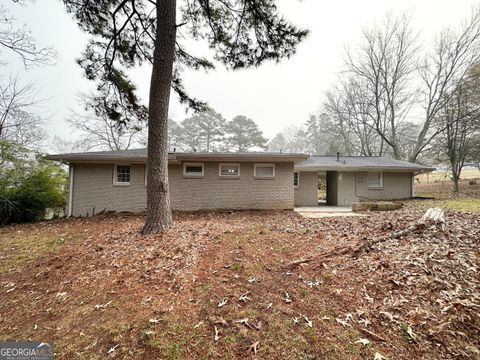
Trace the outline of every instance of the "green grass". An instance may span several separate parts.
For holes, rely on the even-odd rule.
[[[45,255],[56,252],[59,247],[65,240],[61,237],[48,235],[42,234],[43,235],[25,236],[18,235],[16,236],[0,238],[0,266],[0,275],[1,275],[11,270],[21,267],[30,261]]]
[[[438,181],[450,181],[451,176],[451,172],[445,173],[447,172],[434,172],[430,173],[424,173],[416,176],[416,178],[419,178],[421,183],[428,183],[426,182],[434,183],[436,179]],[[480,169],[464,169],[461,174],[461,178],[464,179],[480,178]]]
[[[443,209],[467,212],[475,212],[480,213],[480,201],[479,197],[474,199],[456,199],[436,200],[426,201],[422,203],[427,207],[439,207]]]
[[[153,349],[161,351],[163,359],[174,360],[184,359],[184,355],[189,343],[191,343],[194,336],[191,329],[186,326],[185,324],[176,322],[175,319],[171,319],[165,315],[159,324],[148,324],[144,331],[144,335],[149,330],[154,332],[150,335],[144,336],[144,338],[149,338],[149,346]]]

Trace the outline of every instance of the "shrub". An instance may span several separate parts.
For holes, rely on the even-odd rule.
[[[48,208],[64,208],[66,203],[67,183],[67,173],[59,166],[46,163],[37,163],[31,167],[25,168],[12,168],[3,172],[0,176],[0,224],[5,224],[19,222],[28,222],[37,221],[43,219]]]

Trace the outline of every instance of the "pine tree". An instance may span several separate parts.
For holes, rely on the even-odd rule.
[[[227,141],[231,148],[238,152],[244,152],[249,150],[254,147],[266,148],[267,139],[264,138],[262,133],[255,122],[253,120],[241,115],[239,115],[227,123],[226,126]]]
[[[182,132],[182,143],[185,145],[186,151],[202,151],[201,146],[200,127],[199,123],[194,116],[185,119],[181,122]]]
[[[216,151],[218,145],[225,137],[225,130],[226,122],[222,115],[212,110],[207,111],[197,115],[197,119],[199,126],[200,130],[200,134],[202,141],[204,151],[209,152]]]
[[[190,39],[206,42],[213,53],[213,58],[231,70],[258,66],[268,60],[278,61],[293,54],[300,41],[306,37],[307,31],[293,26],[280,16],[274,0],[182,0],[178,7],[176,0],[63,0],[68,12],[73,15],[81,29],[92,36],[79,62],[88,79],[98,82],[98,89],[107,89],[105,103],[118,113],[118,105],[134,111],[140,106],[135,87],[128,76],[127,70],[144,63],[152,64],[148,113],[148,159],[147,214],[143,234],[161,231],[170,227],[172,223],[168,186],[168,110],[171,87],[177,93],[181,101],[196,110],[205,110],[205,103],[190,97],[184,88],[181,76],[182,69],[186,67],[197,69],[214,69],[214,63],[208,58],[191,54],[184,44]],[[180,12],[177,18],[177,8]]]

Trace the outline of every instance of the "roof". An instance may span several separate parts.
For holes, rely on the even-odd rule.
[[[299,162],[307,159],[309,155],[294,153],[279,153],[257,152],[233,153],[220,153],[212,152],[208,153],[202,152],[194,152],[186,153],[177,152],[168,154],[168,160],[170,164],[179,163],[183,161],[248,161],[271,162]],[[120,162],[145,163],[147,159],[147,148],[140,149],[125,150],[109,151],[103,151],[59,154],[51,155],[47,155],[45,159],[65,162],[69,163],[82,162],[91,162],[95,163],[110,162]]]
[[[295,171],[365,171],[372,170],[376,171],[380,170],[401,171],[411,171],[416,172],[431,171],[435,170],[435,168],[425,165],[381,157],[351,156],[340,156],[337,161],[337,156],[330,156],[312,155],[307,159],[299,163],[295,164]]]

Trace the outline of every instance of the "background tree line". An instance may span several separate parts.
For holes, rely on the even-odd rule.
[[[181,152],[242,152],[254,150],[261,151],[266,148],[267,140],[255,121],[243,115],[239,115],[228,121],[219,113],[211,109],[195,113],[179,122],[169,118],[168,125],[168,148],[170,152],[176,151]],[[131,116],[129,120],[122,123],[111,118],[110,114],[97,101],[98,96],[91,94],[80,96],[80,100],[85,111],[81,113],[73,113],[69,121],[72,127],[81,133],[77,141],[68,143],[60,139],[55,140],[56,147],[61,151],[116,150],[123,150],[138,147],[145,147],[147,143],[147,123],[142,117]]]
[[[303,152],[313,154],[334,154],[338,152],[344,155],[385,156],[414,162],[418,161],[446,165],[451,171],[456,190],[462,169],[467,164],[480,165],[479,89],[480,65],[480,8],[473,8],[469,17],[457,28],[445,28],[421,49],[418,33],[412,27],[408,16],[387,15],[383,21],[365,29],[358,43],[346,49],[344,63],[336,84],[325,95],[318,113],[313,115],[301,126],[289,125],[267,142],[255,121],[240,115],[229,121],[213,110],[199,112],[179,122],[169,119],[168,134],[168,151],[200,151],[204,152],[264,150],[274,152]],[[125,121],[112,120],[111,113],[102,109],[102,94],[83,96],[82,101],[90,115],[74,115],[70,122],[85,135],[76,144],[78,149],[119,149],[146,145],[145,117],[137,116],[138,111],[118,115]]]
[[[428,161],[435,164],[447,164],[452,172],[452,177],[457,192],[461,170],[466,163],[473,163],[478,156],[477,146],[480,130],[480,100],[479,96],[480,62],[480,7],[476,7],[458,28],[445,28],[426,44],[420,43],[418,33],[411,25],[409,17],[405,15],[396,17],[389,15],[379,24],[364,29],[362,37],[358,45],[346,49],[343,70],[338,77],[337,83],[326,95],[322,108],[334,125],[335,132],[342,140],[343,151],[348,154],[390,156],[394,158],[411,161]]]
[[[0,77],[0,225],[16,222],[33,221],[43,219],[48,209],[62,209],[66,203],[67,174],[59,165],[41,160],[41,150],[44,146],[48,136],[45,126],[49,118],[42,113],[43,100],[38,96],[38,91],[33,83],[25,83],[19,75],[7,74],[2,71]],[[26,69],[31,67],[53,65],[55,58],[55,53],[51,48],[38,46],[27,27],[18,25],[5,6],[0,4],[0,51],[13,54],[21,61]],[[5,59],[0,58],[0,70],[4,69]]]

